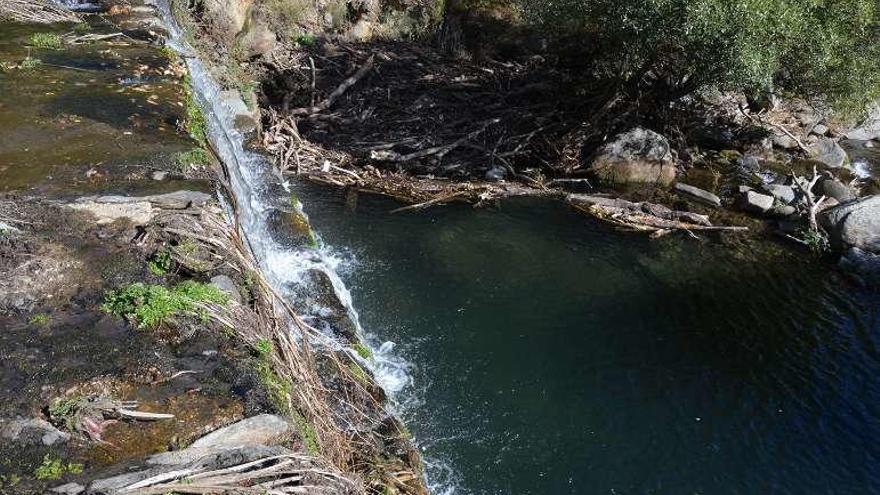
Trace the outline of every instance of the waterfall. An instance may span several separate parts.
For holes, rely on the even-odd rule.
[[[362,342],[370,348],[373,359],[361,362],[373,372],[378,384],[389,394],[391,411],[399,416],[417,400],[407,391],[412,383],[408,363],[394,352],[394,342],[382,342],[365,332],[361,325],[349,291],[337,271],[342,260],[318,239],[316,246],[305,246],[285,238],[285,233],[275,225],[278,214],[293,210],[307,219],[303,206],[298,200],[291,200],[290,188],[276,168],[265,156],[244,147],[245,137],[235,126],[235,113],[221,95],[222,89],[185,40],[181,29],[174,18],[167,0],[153,0],[152,4],[158,9],[170,34],[168,45],[185,59],[191,80],[194,97],[205,115],[207,137],[219,159],[224,163],[229,175],[229,184],[238,206],[236,210],[240,232],[267,280],[282,295],[290,297],[307,282],[303,277],[311,270],[319,270],[327,276],[338,300],[345,308]],[[430,479],[433,467],[442,472],[450,470],[445,464],[426,458],[426,482],[433,493],[451,493],[455,490],[448,486],[433,486]],[[349,350],[356,359],[360,359],[353,351]]]

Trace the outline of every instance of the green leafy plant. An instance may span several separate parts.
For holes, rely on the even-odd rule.
[[[63,46],[63,42],[60,36],[54,33],[34,33],[29,37],[28,44],[37,48],[50,49],[59,49]]]
[[[174,158],[178,168],[182,171],[186,171],[192,168],[209,163],[209,158],[207,152],[201,148],[195,148],[185,152],[178,153]]]
[[[206,121],[203,113],[195,98],[191,77],[188,73],[183,79],[184,89],[184,118],[183,125],[190,136],[201,145],[205,146],[207,142],[206,137]]]
[[[32,315],[28,320],[28,323],[35,326],[44,326],[48,324],[49,318],[47,314],[41,313]]]
[[[141,328],[156,327],[167,319],[180,314],[194,316],[205,319],[207,315],[203,306],[205,303],[224,304],[228,303],[228,297],[214,286],[193,281],[186,281],[170,289],[160,285],[149,285],[141,283],[134,283],[122,289],[109,291],[101,308],[106,312],[127,318]]]
[[[76,474],[80,474],[83,470],[84,465],[76,463],[63,463],[61,459],[50,454],[45,454],[42,464],[35,469],[34,475],[37,480],[59,480],[64,473]]]
[[[73,397],[71,398],[63,398],[57,399],[50,404],[48,408],[49,417],[53,424],[59,426],[63,426],[69,430],[73,430],[76,415],[80,408],[83,401],[83,397]]]
[[[28,56],[19,64],[19,68],[23,70],[32,70],[40,66],[42,62],[40,59]]]
[[[88,23],[82,22],[77,24],[73,27],[74,34],[75,33],[81,35],[88,34],[86,33],[90,32],[91,28]]]
[[[167,274],[170,270],[173,264],[172,256],[169,250],[164,248],[162,248],[157,251],[147,263],[149,271],[155,275],[160,276]]]

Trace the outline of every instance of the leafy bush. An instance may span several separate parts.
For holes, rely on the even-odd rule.
[[[205,318],[206,316],[200,305],[206,303],[225,304],[229,298],[214,286],[192,281],[186,281],[171,289],[158,285],[148,285],[141,283],[135,283],[119,290],[109,291],[102,306],[103,311],[127,318],[141,328],[150,327],[156,327],[168,318],[178,314],[186,314]]]
[[[576,36],[589,50],[591,65],[601,79],[610,81],[617,92],[630,96],[648,94],[662,101],[670,101],[708,86],[749,91],[775,87],[806,97],[823,97],[846,109],[863,109],[865,103],[880,96],[880,50],[877,7],[874,0],[553,0],[519,0],[526,19],[548,32],[565,37]]]
[[[37,48],[52,49],[60,49],[63,44],[61,37],[57,34],[51,33],[34,33],[29,38],[29,44]]]

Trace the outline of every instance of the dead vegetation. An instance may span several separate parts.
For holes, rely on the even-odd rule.
[[[263,144],[276,155],[280,168],[323,182],[377,191],[412,202],[462,200],[476,202],[509,195],[550,193],[552,178],[580,174],[580,144],[591,137],[582,132],[582,119],[598,101],[580,98],[564,72],[537,56],[517,61],[500,62],[488,60],[482,63],[450,59],[427,46],[413,43],[377,42],[365,45],[327,44],[308,52],[294,50],[276,53],[263,87],[266,127]]]
[[[199,244],[205,249],[220,255],[227,266],[249,280],[249,287],[252,297],[250,303],[204,307],[208,317],[244,342],[259,355],[262,364],[258,368],[271,399],[280,413],[287,415],[299,426],[305,447],[312,455],[324,458],[342,472],[361,478],[362,487],[350,493],[387,493],[424,493],[418,466],[418,456],[405,439],[406,434],[398,422],[383,408],[384,397],[350,355],[338,350],[339,346],[326,335],[305,322],[286,301],[262,276],[234,227],[228,224],[218,211],[206,211],[197,215],[174,213],[157,218],[162,235]],[[279,480],[294,473],[286,471],[291,462],[284,461],[276,474]],[[279,484],[275,493],[325,493],[297,488],[284,492]],[[260,476],[253,476],[255,490],[261,487]],[[233,486],[250,486],[236,484],[252,475],[234,479]],[[349,491],[329,491],[326,493],[349,493]],[[209,493],[177,490],[182,493]]]
[[[48,0],[3,0],[0,4],[0,19],[4,19],[24,23],[37,23],[48,24],[62,22],[75,22],[79,21],[79,17],[74,13]]]

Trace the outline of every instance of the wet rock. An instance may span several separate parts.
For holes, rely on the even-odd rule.
[[[210,279],[210,283],[219,290],[224,293],[232,300],[240,304],[242,303],[242,298],[237,286],[231,278],[225,275],[218,275]]]
[[[348,342],[353,342],[356,338],[357,330],[349,314],[348,309],[337,295],[330,276],[322,270],[315,268],[303,271],[299,282],[288,287],[292,295],[292,304],[297,313],[308,317],[312,325],[326,333]]]
[[[765,213],[773,207],[775,200],[773,196],[761,194],[752,190],[749,190],[739,196],[737,203],[738,207],[746,212],[755,213]]]
[[[57,487],[51,488],[49,492],[65,495],[77,495],[85,491],[85,487],[77,483],[72,482]]]
[[[856,247],[852,247],[841,258],[839,262],[841,268],[861,279],[864,284],[871,286],[880,286],[880,255],[866,252]]]
[[[600,149],[588,169],[600,179],[611,184],[654,183],[669,185],[675,180],[676,169],[671,148],[666,138],[655,132],[641,128],[635,128],[618,136]]]
[[[816,135],[819,136],[823,136],[827,135],[830,129],[827,126],[823,124],[818,124],[813,127],[811,132]]]
[[[238,130],[244,133],[255,131],[259,124],[257,115],[247,107],[247,106],[238,90],[227,90],[219,93],[219,97],[222,104],[232,112],[235,125]]]
[[[716,207],[721,207],[721,200],[717,195],[694,186],[682,183],[675,183],[675,191],[698,202],[711,206]]]
[[[844,203],[836,207],[825,210],[819,216],[820,223],[829,234],[832,246],[841,251],[854,247],[873,253],[880,253],[880,195],[875,195]]]
[[[845,165],[848,161],[848,156],[844,149],[833,139],[822,137],[809,147],[810,153],[815,160],[822,162],[832,168],[839,168]]]
[[[788,185],[774,184],[769,184],[764,186],[765,191],[781,203],[785,205],[790,205],[796,200],[797,195],[793,187]]]
[[[847,186],[838,180],[831,178],[826,178],[816,183],[815,193],[819,196],[825,196],[829,198],[833,198],[840,202],[844,202],[852,200],[856,198],[855,193]]]
[[[28,445],[40,445],[51,446],[67,442],[70,438],[70,435],[57,429],[53,425],[43,419],[33,418],[29,419],[21,418],[17,419],[4,421],[0,426],[0,438],[13,442]]]

